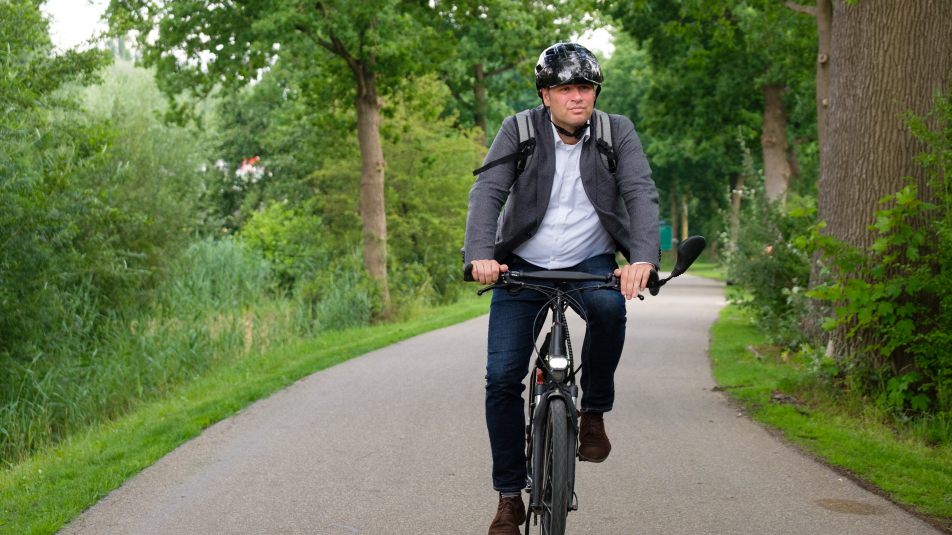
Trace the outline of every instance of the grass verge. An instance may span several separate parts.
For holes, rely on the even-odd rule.
[[[727,271],[725,266],[719,262],[711,260],[711,256],[709,251],[705,251],[689,268],[688,273],[692,275],[717,280],[725,283],[727,279]],[[668,271],[672,270],[675,264],[675,255],[670,251],[665,251],[662,255],[660,266],[660,271]]]
[[[930,447],[924,440],[907,436],[888,425],[871,410],[864,411],[855,403],[845,403],[827,388],[816,387],[806,364],[791,362],[779,352],[771,352],[765,345],[765,338],[750,321],[750,316],[732,304],[723,310],[719,321],[712,329],[713,340],[710,351],[714,377],[724,391],[744,405],[753,419],[783,431],[787,439],[834,467],[842,468],[855,477],[873,484],[894,501],[918,513],[933,525],[952,533],[952,452],[948,446]]]
[[[121,418],[78,434],[0,473],[0,533],[41,535],[52,534],[107,494],[181,444],[201,433],[204,429],[303,377],[354,357],[428,331],[457,323],[487,313],[490,300],[472,298],[447,306],[425,310],[420,317],[404,323],[381,325],[330,333],[259,355],[228,362],[189,383],[162,400],[142,405]]]

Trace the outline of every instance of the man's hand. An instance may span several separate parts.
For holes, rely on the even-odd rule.
[[[641,264],[628,265],[615,270],[614,274],[620,278],[620,289],[622,294],[629,300],[637,296],[639,292],[645,290],[649,277],[650,271],[653,266],[648,263],[639,263]]]
[[[500,265],[496,260],[476,260],[472,261],[473,269],[472,274],[474,279],[484,285],[493,284],[499,278],[499,274],[505,272],[509,269],[506,264]]]

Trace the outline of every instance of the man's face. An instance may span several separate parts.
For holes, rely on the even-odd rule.
[[[573,131],[583,125],[590,117],[593,111],[596,93],[594,84],[568,84],[546,89],[542,89],[543,103],[550,108],[553,122],[560,127]]]

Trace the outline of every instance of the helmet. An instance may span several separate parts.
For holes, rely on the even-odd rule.
[[[593,53],[581,45],[574,43],[558,43],[547,48],[541,53],[535,69],[537,93],[542,96],[541,89],[550,88],[561,85],[591,83],[596,85],[596,97],[600,91],[603,76],[597,60]]]

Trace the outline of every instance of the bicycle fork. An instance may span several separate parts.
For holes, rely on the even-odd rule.
[[[578,419],[576,408],[578,393],[578,386],[553,383],[541,384],[537,383],[533,385],[532,419],[526,430],[527,436],[527,465],[529,476],[528,484],[530,496],[529,509],[536,514],[540,514],[543,506],[541,492],[541,470],[545,462],[544,442],[546,425],[548,424],[548,409],[550,401],[555,398],[561,399],[565,403],[571,431],[570,436],[570,460],[568,468],[568,482],[569,496],[574,497],[575,474],[578,437]],[[571,499],[568,511],[578,510],[577,500]]]

